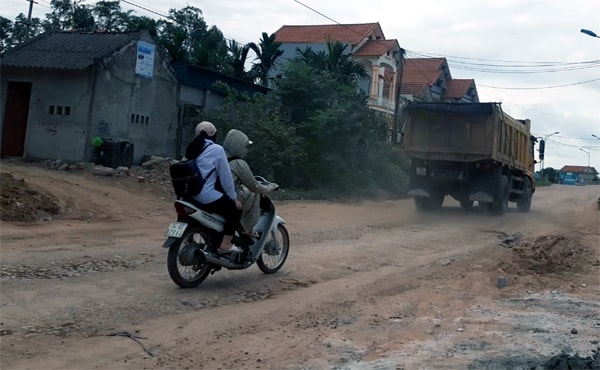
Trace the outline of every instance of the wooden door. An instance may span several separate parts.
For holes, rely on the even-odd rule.
[[[24,153],[24,148],[32,84],[28,82],[9,81],[8,84],[2,136],[1,157],[22,157]]]

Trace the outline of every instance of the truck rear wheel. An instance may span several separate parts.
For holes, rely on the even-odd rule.
[[[429,197],[415,196],[414,200],[416,208],[420,211],[433,211],[438,209],[442,206],[445,196],[440,194],[433,194]]]
[[[520,212],[527,212],[531,209],[532,195],[532,183],[530,179],[526,178],[524,182],[523,189],[523,193],[517,201],[517,207]]]
[[[508,178],[505,176],[500,176],[499,180],[496,184],[495,193],[493,201],[491,204],[491,212],[497,215],[501,215],[505,214],[508,209],[509,191],[509,187]]]

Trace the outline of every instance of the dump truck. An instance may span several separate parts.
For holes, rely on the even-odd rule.
[[[529,119],[516,119],[503,112],[500,103],[442,103],[412,102],[406,107],[405,118],[401,134],[403,151],[410,157],[411,162],[408,194],[413,195],[416,208],[423,211],[432,211],[441,207],[447,194],[458,201],[463,208],[471,209],[475,203],[497,215],[503,215],[508,209],[508,202],[515,202],[519,211],[527,213],[530,209],[533,195],[535,191],[534,170],[534,150],[537,139],[531,135],[531,123]]]

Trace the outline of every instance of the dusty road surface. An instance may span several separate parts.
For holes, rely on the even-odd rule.
[[[600,222],[595,200],[600,194],[600,187],[570,187],[557,185],[537,189],[530,214],[512,211],[500,218],[475,210],[467,213],[449,198],[435,215],[415,212],[412,200],[349,202],[291,201],[277,203],[291,235],[291,250],[287,262],[277,275],[263,275],[256,266],[244,271],[219,271],[195,289],[180,289],[169,279],[166,269],[166,250],[160,248],[164,232],[174,216],[169,185],[143,179],[134,173],[118,178],[93,176],[87,171],[54,171],[37,164],[2,162],[2,204],[0,282],[0,368],[5,369],[563,369],[598,368],[600,331]]]

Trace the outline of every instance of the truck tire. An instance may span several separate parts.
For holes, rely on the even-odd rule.
[[[527,212],[531,209],[532,195],[532,183],[530,179],[526,178],[524,182],[523,189],[523,193],[517,201],[517,207],[520,212]]]
[[[438,194],[432,194],[430,197],[414,196],[414,200],[417,210],[426,212],[433,211],[438,209],[442,206],[444,199],[444,195]]]
[[[496,184],[495,193],[493,201],[491,204],[491,210],[493,214],[498,215],[504,215],[508,209],[509,187],[508,178],[502,175],[499,179]]]

